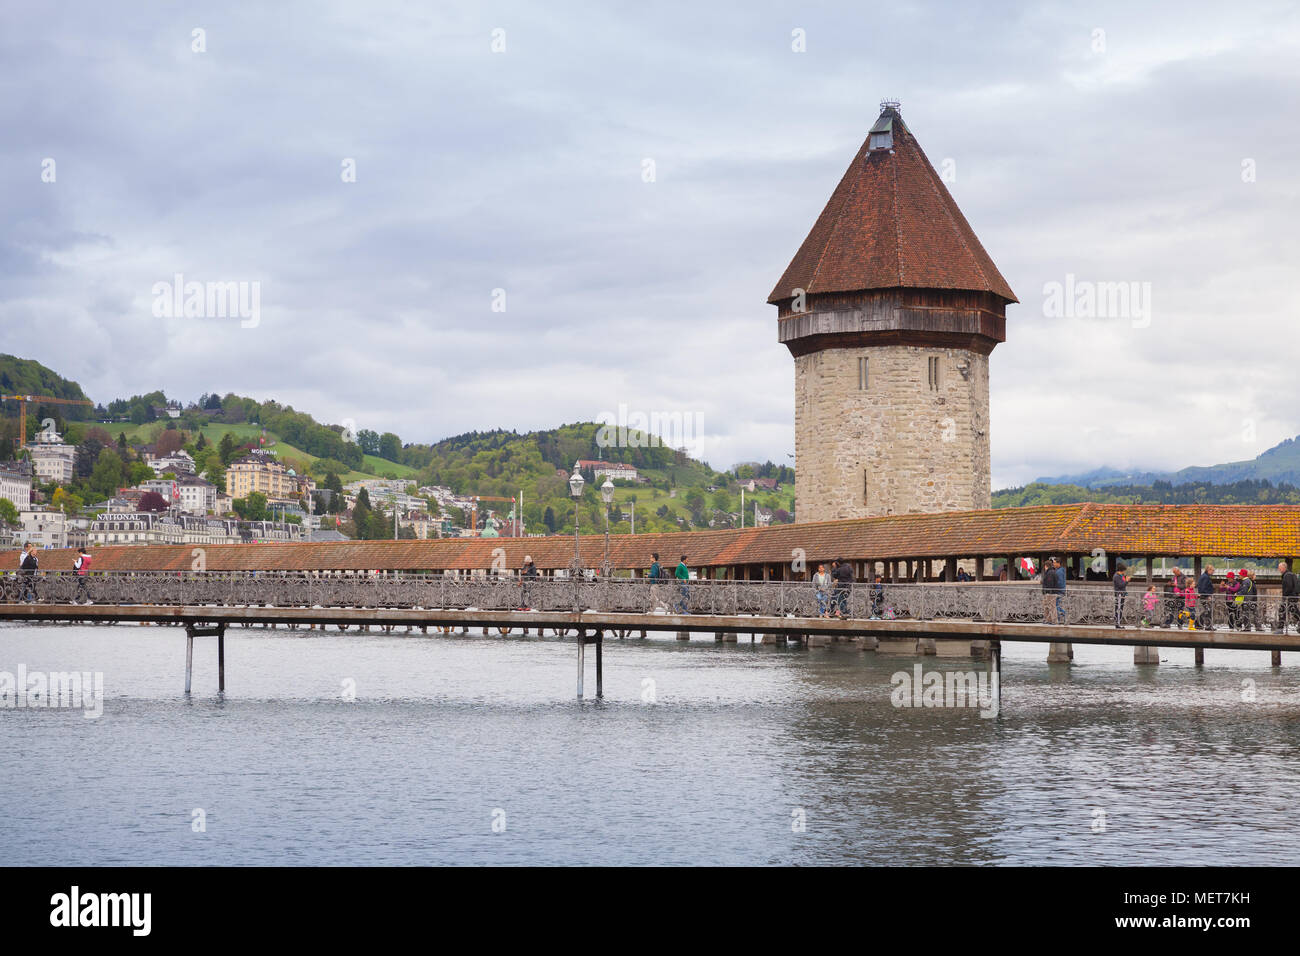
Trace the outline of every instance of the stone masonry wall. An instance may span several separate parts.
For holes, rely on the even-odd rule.
[[[990,508],[990,473],[988,356],[967,350],[892,345],[824,350],[796,357],[796,521],[803,522],[906,513]],[[929,388],[928,358],[939,358],[939,389]],[[868,388],[860,391],[858,358],[868,358]]]

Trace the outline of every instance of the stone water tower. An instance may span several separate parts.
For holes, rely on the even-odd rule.
[[[1005,306],[1017,300],[902,119],[897,102],[888,102],[809,234],[767,300],[778,307],[778,339],[788,347],[795,361],[796,521],[990,508],[989,354],[1005,337]]]

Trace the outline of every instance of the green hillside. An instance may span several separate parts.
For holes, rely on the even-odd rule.
[[[64,378],[38,362],[0,353],[0,395],[31,395],[73,400],[88,400],[78,383]],[[94,418],[94,409],[90,406],[66,405],[55,403],[32,402],[27,405],[27,440],[33,438],[46,418],[53,418],[60,432],[66,420],[82,421]],[[20,403],[11,400],[0,402],[0,460],[10,459],[18,434]]]
[[[142,449],[163,442],[168,448],[183,447],[194,456],[201,472],[224,488],[224,467],[248,447],[263,448],[300,473],[311,474],[321,486],[334,476],[343,484],[360,478],[394,478],[416,485],[442,485],[463,496],[517,496],[522,492],[528,532],[572,532],[576,509],[567,482],[575,459],[624,462],[637,468],[642,481],[617,483],[611,508],[611,532],[630,532],[633,511],[638,533],[740,525],[740,478],[776,478],[782,485],[777,491],[746,493],[743,525],[754,525],[754,504],[775,512],[774,520],[793,520],[793,470],[768,463],[742,466],[735,474],[723,473],[636,431],[624,436],[626,447],[608,446],[602,425],[588,421],[530,433],[501,430],[467,433],[432,444],[404,444],[396,434],[363,429],[351,437],[339,425],[326,425],[288,406],[230,394],[207,393],[182,403],[176,419],[161,411],[169,399],[162,391],[153,391],[70,412],[54,405],[49,413],[70,442],[93,449],[94,458],[79,465],[77,477],[67,491],[88,502],[118,481],[143,474]],[[0,379],[6,389],[65,397],[85,397],[80,387],[38,363],[3,355],[0,360]],[[593,472],[586,471],[587,486],[576,515],[583,530],[596,531],[604,528],[604,508]],[[8,428],[6,449],[11,456],[17,431],[17,405],[0,408],[0,428]],[[96,470],[97,479],[90,474],[104,454],[115,460]],[[504,516],[510,506],[492,508]]]
[[[610,525],[612,533],[629,533],[634,501],[637,531],[664,531],[737,525],[740,497],[737,476],[721,472],[668,447],[650,444],[653,439],[635,432],[628,435],[628,447],[601,447],[601,424],[588,421],[530,433],[500,430],[455,436],[431,446],[409,445],[402,450],[403,461],[416,469],[420,483],[444,485],[461,495],[524,496],[524,517],[529,530],[572,531],[575,508],[568,491],[568,478],[575,460],[601,460],[634,465],[644,482],[616,482]],[[758,467],[756,477],[775,477],[783,481],[780,491],[746,494],[746,526],[753,525],[753,504],[793,514],[793,473],[768,463]],[[582,528],[597,530],[604,528],[604,513],[593,473],[589,470],[578,520]],[[741,469],[749,477],[753,468]]]

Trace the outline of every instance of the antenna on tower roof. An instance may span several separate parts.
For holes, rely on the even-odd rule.
[[[886,99],[881,101],[880,102],[880,108],[883,110],[891,109],[899,112],[901,108],[901,102],[894,99]]]

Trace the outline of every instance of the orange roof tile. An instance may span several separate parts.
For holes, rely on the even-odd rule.
[[[1052,553],[1087,554],[1098,548],[1120,555],[1277,557],[1300,556],[1300,506],[1132,505],[1082,504],[866,518],[746,529],[610,536],[611,563],[619,569],[648,567],[654,550],[671,566],[683,552],[692,568],[789,563],[800,548],[810,563],[842,557],[850,560],[1020,556]],[[491,568],[495,556],[502,553],[507,567],[518,568],[527,553],[542,570],[568,567],[573,555],[573,537],[560,535],[537,538],[473,538],[220,545],[205,548],[208,570],[468,570]],[[94,549],[96,570],[186,570],[192,568],[194,545],[172,546],[108,546]],[[603,536],[589,535],[581,538],[583,564],[597,568],[603,559]],[[40,552],[43,569],[71,569],[73,550]],[[18,551],[0,552],[0,571],[17,567]]]
[[[804,242],[767,299],[772,304],[791,297],[797,287],[810,294],[904,287],[990,292],[1010,302],[1018,301],[896,109],[887,106],[880,119],[892,118],[893,149],[870,150],[868,135]]]

